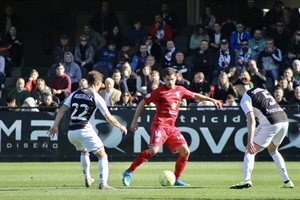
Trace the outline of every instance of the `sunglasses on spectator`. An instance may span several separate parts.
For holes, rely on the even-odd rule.
[[[147,38],[147,40],[152,40],[152,38]]]
[[[88,40],[81,39],[82,42],[86,42]]]
[[[300,36],[300,33],[296,33],[297,36]]]

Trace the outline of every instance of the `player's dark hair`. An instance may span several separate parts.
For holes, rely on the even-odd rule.
[[[162,76],[163,78],[167,76],[176,75],[176,73],[174,69],[170,67],[166,68],[165,68],[162,73]]]
[[[88,85],[95,85],[98,83],[96,82],[101,82],[102,84],[103,79],[103,75],[99,72],[95,70],[93,70],[89,72],[87,77]]]

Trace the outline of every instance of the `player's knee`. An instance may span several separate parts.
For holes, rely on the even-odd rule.
[[[152,147],[152,145],[150,146],[149,147],[148,151],[151,156],[151,157],[157,154],[160,148],[157,146],[153,145]]]
[[[81,154],[84,155],[89,155],[89,153],[87,149],[86,148],[82,150]]]
[[[189,157],[190,153],[190,150],[188,148],[184,148],[186,149],[183,149],[180,153],[181,156],[185,157]]]
[[[268,149],[268,153],[271,154],[273,154],[276,150],[277,152],[278,147],[276,146],[272,143],[266,148]]]
[[[106,158],[107,156],[105,149],[102,147],[92,152],[97,158]]]

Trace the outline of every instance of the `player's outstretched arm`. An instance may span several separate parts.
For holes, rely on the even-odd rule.
[[[120,131],[126,135],[127,133],[127,128],[119,123],[115,117],[110,114],[106,114],[105,117],[108,122],[113,125],[120,129]]]
[[[138,118],[142,112],[146,104],[144,100],[142,99],[138,105],[136,109],[134,117],[131,124],[130,130],[134,133],[138,128],[138,124],[137,122]]]
[[[196,100],[200,100],[200,101],[204,100],[205,101],[209,101],[213,102],[215,106],[219,109],[223,108],[222,107],[222,102],[220,101],[206,96],[198,93],[194,93],[194,97],[192,97]]]
[[[62,105],[57,114],[53,125],[52,126],[48,131],[47,134],[52,137],[55,137],[53,136],[57,133],[58,129],[58,126],[65,113],[69,108],[68,106],[64,105]]]

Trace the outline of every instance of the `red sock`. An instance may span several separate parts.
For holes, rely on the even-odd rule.
[[[175,169],[175,174],[174,172],[176,179],[177,181],[181,176],[186,166],[188,159],[188,157],[184,157],[180,155],[179,156],[176,162]]]
[[[149,150],[145,150],[142,152],[136,157],[131,165],[128,170],[131,172],[135,171],[138,167],[150,158],[151,156],[149,152]]]

